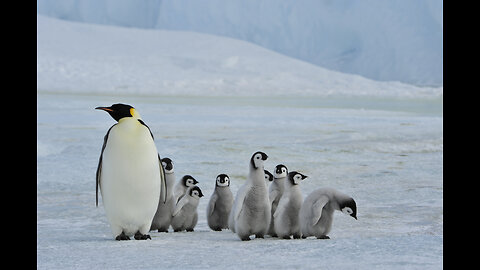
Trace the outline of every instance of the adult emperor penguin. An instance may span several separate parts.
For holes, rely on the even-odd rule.
[[[305,199],[300,211],[300,222],[302,234],[302,237],[315,236],[319,239],[330,239],[327,235],[330,231],[332,226],[334,209],[341,211],[345,214],[357,219],[357,210],[356,203],[353,198],[332,188],[320,188],[310,193]]]
[[[247,181],[238,191],[231,213],[233,216],[233,222],[229,221],[229,226],[232,222],[235,228],[234,231],[242,241],[246,241],[250,240],[250,235],[254,234],[256,238],[263,238],[266,233],[267,233],[270,222],[271,216],[270,212],[271,208],[268,196],[267,186],[265,181],[264,168],[264,161],[266,161],[268,157],[264,152],[255,152],[250,159],[249,172]]]
[[[271,205],[271,219],[268,234],[273,237],[277,237],[274,228],[274,221],[273,214],[274,214],[281,197],[284,191],[285,187],[285,181],[288,174],[288,170],[286,166],[282,164],[280,164],[275,167],[273,178],[273,182],[269,185],[269,198]]]
[[[199,203],[199,199],[204,196],[201,190],[198,186],[192,186],[187,189],[185,194],[177,203],[172,214],[172,218],[171,225],[174,231],[177,232],[185,230],[188,232],[193,232],[198,220],[198,216],[197,209]]]
[[[173,210],[175,206],[175,202],[173,196],[173,187],[175,183],[175,176],[173,162],[170,158],[166,157],[161,159],[162,164],[165,172],[166,184],[167,188],[166,201],[159,200],[157,210],[154,217],[151,225],[150,230],[156,230],[159,232],[167,232],[171,222],[172,214]]]
[[[233,203],[233,195],[230,189],[230,180],[227,174],[219,174],[216,179],[215,184],[215,188],[213,193],[210,198],[209,202],[207,206],[207,221],[208,225],[212,230],[216,231],[220,231],[228,228],[228,219]]]
[[[303,197],[299,185],[301,181],[307,178],[307,176],[295,171],[288,173],[288,179],[285,183],[285,189],[276,209],[273,216],[275,232],[279,238],[289,239],[292,234],[294,239],[301,239],[301,230],[299,220],[299,212],[303,201]]]
[[[118,122],[111,127],[105,136],[96,173],[96,203],[98,207],[98,187],[101,193],[106,215],[116,240],[129,240],[132,235],[138,240],[151,239],[148,233],[160,199],[165,202],[166,196],[166,186],[164,172],[152,133],[147,125],[142,120],[140,115],[132,106],[124,104],[115,104],[109,107],[97,107],[97,109],[106,111]]]
[[[190,175],[184,175],[178,182],[175,186],[174,188],[174,192],[173,194],[175,203],[177,203],[186,192],[187,189],[192,186],[195,186],[198,182],[195,178]]]

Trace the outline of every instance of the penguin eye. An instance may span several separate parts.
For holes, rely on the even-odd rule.
[[[229,180],[229,178],[225,178],[225,182],[228,182]]]
[[[343,213],[349,215],[350,215],[354,212],[353,211],[352,209],[348,207],[344,207],[342,210]]]
[[[199,195],[198,191],[194,190],[192,193],[192,195],[194,195],[198,196]]]

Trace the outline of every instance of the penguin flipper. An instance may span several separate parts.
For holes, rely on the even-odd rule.
[[[160,172],[161,187],[160,192],[160,200],[164,202],[162,203],[166,203],[167,197],[167,189],[165,173],[164,167],[163,167],[160,155],[158,153],[158,157]],[[153,134],[152,137],[153,139]]]
[[[174,210],[172,214],[172,217],[176,216],[180,211],[183,207],[185,205],[188,203],[188,198],[189,197],[185,196],[183,198],[182,196],[182,200],[181,198],[176,205]]]
[[[216,201],[218,197],[218,195],[214,193],[211,197],[209,202],[208,209],[209,209],[208,216],[211,216],[213,214],[215,207]]]
[[[273,215],[274,219],[275,218],[283,211],[284,211],[288,203],[289,202],[287,202],[283,199],[281,199]]]
[[[243,208],[245,199],[248,191],[248,187],[245,185],[239,189],[239,190],[237,194],[238,196],[238,202],[235,209],[234,216],[234,221],[236,222]]]
[[[102,146],[101,153],[99,158],[99,162],[97,167],[96,176],[96,207],[98,207],[98,192],[100,184],[101,174],[102,163],[103,155],[104,150],[106,146],[109,134],[111,130],[116,124],[113,124],[108,130],[105,136],[104,137],[104,142]]]
[[[277,190],[272,190],[269,194],[269,198],[271,206],[272,205],[274,201],[279,194],[279,191]]]
[[[329,198],[326,196],[321,196],[312,206],[312,216],[311,221],[313,225],[317,224],[321,217],[323,208],[329,201]]]

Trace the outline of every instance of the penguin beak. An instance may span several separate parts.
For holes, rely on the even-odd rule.
[[[354,218],[357,220],[358,220],[356,216],[351,216]]]
[[[304,175],[302,175],[302,180],[306,179],[308,176]]]
[[[268,157],[268,155],[264,153],[262,153],[262,160],[266,161]]]
[[[97,107],[94,109],[103,110],[109,112],[114,112],[112,111],[114,110],[109,107]]]

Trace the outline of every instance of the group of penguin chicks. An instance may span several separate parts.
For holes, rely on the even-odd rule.
[[[168,158],[161,159],[155,144],[153,134],[136,109],[128,104],[117,103],[111,106],[94,108],[106,112],[117,122],[109,128],[104,138],[96,173],[96,206],[98,206],[99,191],[101,195],[106,215],[116,240],[129,240],[132,234],[136,240],[152,239],[147,233],[152,230],[167,232],[170,225],[174,231],[193,231],[198,221],[197,207],[203,194],[192,175],[184,175],[174,188],[175,180],[173,161]],[[207,218],[209,227],[213,230],[218,231],[227,228],[236,233],[241,240],[250,240],[251,235],[262,239],[266,234],[283,238],[298,238],[312,236],[322,239],[326,239],[332,225],[334,209],[356,218],[356,202],[349,196],[330,188],[320,188],[311,192],[304,201],[298,184],[307,177],[296,171],[288,172],[287,167],[283,165],[277,165],[273,175],[264,169],[264,162],[268,157],[264,152],[256,152],[251,156],[247,181],[238,191],[234,200],[230,187],[230,179],[225,173],[217,176],[215,190],[207,206]]]
[[[251,156],[249,173],[247,181],[238,191],[234,200],[230,187],[230,177],[226,174],[219,174],[216,178],[214,191],[210,198],[206,211],[207,223],[211,230],[218,231],[228,229],[237,234],[240,239],[244,241],[251,240],[250,236],[255,235],[255,238],[262,238],[266,235],[286,239],[299,239],[314,236],[320,239],[329,239],[328,234],[331,229],[334,210],[338,210],[356,219],[356,204],[353,198],[332,188],[319,188],[310,193],[304,200],[299,185],[308,176],[296,171],[288,172],[287,166],[280,164],[276,166],[273,174],[264,169],[264,162],[268,157],[264,152],[256,152]],[[198,181],[190,175],[185,175],[175,185],[175,178],[173,162],[170,158],[160,159],[164,168],[167,188],[166,200],[160,200],[150,228],[159,232],[167,232],[170,225],[175,232],[184,231],[193,232],[198,220],[198,214],[197,210],[200,198],[204,196],[201,190],[197,185]]]

